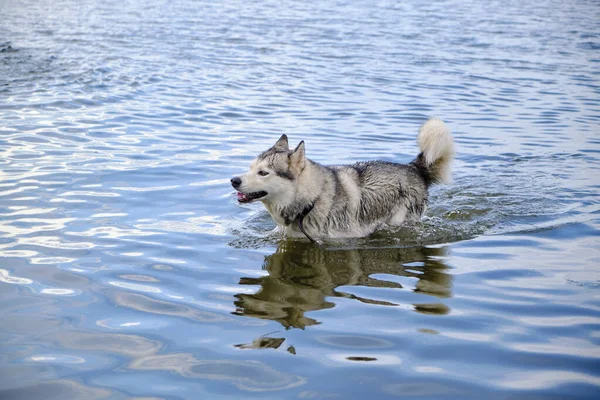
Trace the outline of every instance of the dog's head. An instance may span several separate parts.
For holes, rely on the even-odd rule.
[[[302,141],[292,152],[289,148],[287,137],[284,133],[272,147],[258,156],[250,165],[250,171],[242,175],[233,177],[231,181],[232,186],[238,191],[237,195],[239,203],[249,203],[256,200],[265,201],[281,201],[294,195],[298,177],[304,169],[306,163],[304,142]]]

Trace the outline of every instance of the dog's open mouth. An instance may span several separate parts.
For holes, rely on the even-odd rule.
[[[237,192],[237,198],[239,203],[247,203],[252,201],[263,197],[267,195],[268,193],[264,191],[258,191],[260,192],[246,193]]]

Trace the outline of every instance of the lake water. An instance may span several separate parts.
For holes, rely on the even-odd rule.
[[[600,4],[596,1],[332,1],[151,1],[0,0],[0,399],[369,399],[554,399],[599,398],[600,381]],[[238,205],[228,178],[247,169],[250,160],[285,132],[293,145],[304,139],[309,158],[328,164],[374,159],[409,162],[417,155],[416,135],[419,125],[433,115],[443,118],[453,130],[457,146],[453,185],[434,187],[427,215],[420,224],[378,232],[371,237],[316,246],[304,241],[283,241],[269,234],[274,225],[260,204]]]

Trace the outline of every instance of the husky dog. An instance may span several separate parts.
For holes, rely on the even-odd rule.
[[[426,209],[428,197],[428,187],[436,183],[450,182],[450,165],[454,155],[453,137],[447,127],[440,119],[432,118],[421,126],[418,136],[420,154],[409,164],[375,161],[358,162],[352,165],[324,166],[306,158],[304,140],[293,150],[289,150],[288,139],[285,134],[269,149],[258,156],[251,164],[249,172],[231,179],[231,183],[236,192],[239,203],[262,202],[284,235],[288,237],[306,237],[313,242],[315,238],[345,238],[366,236],[385,225],[399,225],[406,221],[418,221]]]

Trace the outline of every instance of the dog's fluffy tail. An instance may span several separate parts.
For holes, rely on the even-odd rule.
[[[437,118],[431,118],[420,127],[417,140],[421,151],[420,155],[412,162],[419,168],[423,170],[426,180],[428,184],[441,183],[451,183],[451,163],[454,157],[454,143],[452,135],[449,129],[443,121]]]

